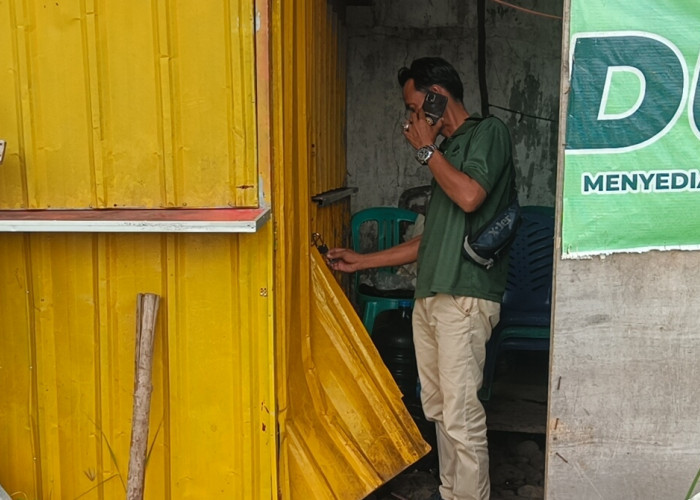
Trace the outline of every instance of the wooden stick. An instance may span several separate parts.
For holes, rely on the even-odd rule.
[[[149,427],[149,417],[152,387],[152,370],[154,335],[160,297],[155,294],[146,293],[137,295],[136,350],[134,400],[129,464],[127,486],[127,500],[143,500],[144,487]]]

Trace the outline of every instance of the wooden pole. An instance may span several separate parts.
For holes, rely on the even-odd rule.
[[[155,294],[146,293],[137,295],[137,306],[135,382],[131,440],[127,487],[127,500],[143,500],[149,428],[149,417],[152,387],[152,369],[154,333],[160,297]]]

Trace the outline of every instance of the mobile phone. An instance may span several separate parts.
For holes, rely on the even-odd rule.
[[[443,114],[447,104],[447,97],[441,94],[435,93],[431,91],[428,91],[425,98],[422,108],[426,116],[426,121],[432,126],[438,121]]]

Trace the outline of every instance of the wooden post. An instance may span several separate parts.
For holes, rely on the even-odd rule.
[[[148,442],[150,404],[152,388],[152,369],[154,333],[160,297],[155,294],[137,294],[137,307],[135,381],[131,439],[127,486],[127,500],[142,500],[143,496]]]

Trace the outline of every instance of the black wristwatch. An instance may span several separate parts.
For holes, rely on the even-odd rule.
[[[431,145],[424,146],[418,149],[415,156],[418,162],[423,165],[427,164],[429,160],[437,149],[437,146],[434,144],[429,144]]]

